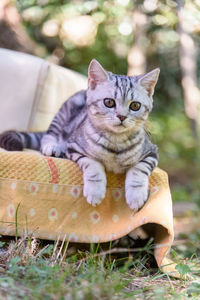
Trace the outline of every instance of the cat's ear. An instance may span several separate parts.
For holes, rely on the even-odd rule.
[[[108,78],[108,74],[107,73],[100,64],[97,60],[93,59],[90,63],[88,70],[88,83],[90,88],[93,89],[95,88],[97,84],[105,82]]]
[[[151,96],[153,95],[155,86],[157,82],[159,76],[160,70],[161,69],[157,68],[143,75],[139,76],[139,81],[140,85],[146,89],[150,97]]]

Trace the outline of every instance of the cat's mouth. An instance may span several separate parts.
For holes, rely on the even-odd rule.
[[[126,128],[126,127],[123,123],[122,121],[121,123],[114,125],[118,127],[122,127]]]
[[[122,133],[127,131],[128,130],[127,126],[124,125],[126,124],[121,123],[119,124],[115,124],[113,127],[114,132]]]

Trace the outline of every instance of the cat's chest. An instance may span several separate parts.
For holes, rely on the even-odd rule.
[[[100,158],[101,161],[105,167],[106,170],[110,172],[119,173],[124,173],[128,168],[128,167],[125,161],[123,161],[119,155],[114,155],[108,154],[106,155],[102,155]],[[133,161],[131,158],[131,163],[129,160],[129,165],[133,165]]]
[[[137,163],[139,158],[139,154],[138,149],[137,150],[135,146],[131,147],[130,143],[125,144],[120,147],[111,147],[111,145],[104,143],[106,144],[94,144],[92,148],[92,152],[91,153],[94,159],[101,161],[107,171],[113,172],[116,173],[123,173],[128,169],[133,166]]]

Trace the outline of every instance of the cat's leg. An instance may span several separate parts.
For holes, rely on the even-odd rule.
[[[41,151],[43,155],[50,156],[60,157],[64,157],[66,152],[66,142],[62,141],[59,141],[57,137],[53,135],[49,134],[45,134],[42,139],[41,142],[41,147],[40,151]]]
[[[70,128],[72,133],[74,129],[73,126],[74,122],[73,121],[77,114],[79,114],[85,105],[85,91],[79,91],[68,99],[61,107],[56,115],[53,119],[46,133],[41,142],[41,151],[44,155],[51,156],[61,157],[65,156],[67,145],[67,138],[63,136],[65,135],[65,126],[69,132]]]
[[[81,157],[77,162],[83,173],[83,179],[84,183],[83,194],[87,199],[88,203],[94,206],[99,205],[105,197],[106,191],[106,175],[104,167],[102,164],[90,158],[85,157]]]
[[[157,160],[157,155],[149,155],[133,167],[128,170],[126,174],[125,187],[125,191],[126,201],[130,208],[136,211],[145,203],[148,197],[148,192],[149,176],[153,170],[157,165],[158,159]]]

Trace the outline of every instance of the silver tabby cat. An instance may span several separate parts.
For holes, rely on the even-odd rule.
[[[61,157],[64,153],[65,157],[77,163],[83,172],[83,177],[84,185],[83,194],[87,198],[87,202],[95,206],[101,203],[105,196],[106,192],[106,170],[116,173],[122,173],[126,172],[125,187],[125,195],[126,201],[130,208],[137,211],[145,202],[148,196],[148,178],[152,171],[156,167],[158,160],[158,153],[157,146],[151,143],[145,131],[145,123],[152,108],[153,102],[152,97],[159,73],[159,69],[156,69],[144,75],[134,76],[116,75],[110,72],[105,71],[101,65],[95,60],[92,60],[89,67],[88,74],[88,89],[77,93],[64,103],[53,120],[47,132],[41,133],[26,133],[10,131],[1,134],[0,139],[0,146],[8,150],[22,150],[24,147],[39,150],[39,148],[44,155]]]

